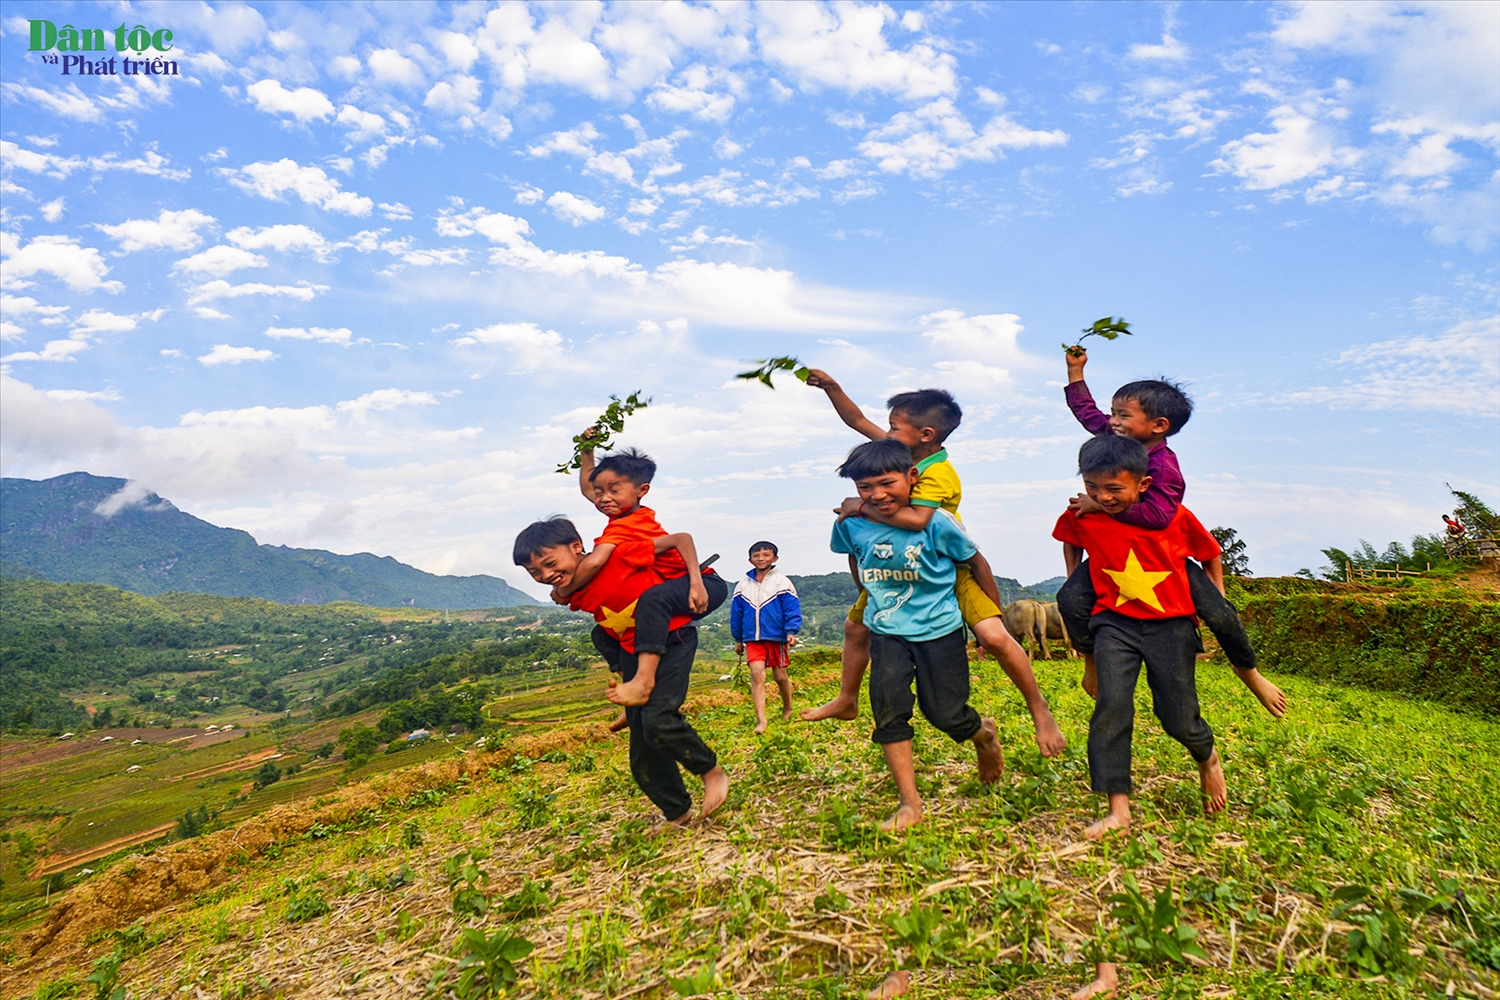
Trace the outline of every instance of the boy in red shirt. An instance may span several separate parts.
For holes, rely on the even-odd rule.
[[[710,816],[727,798],[728,780],[715,755],[679,711],[687,693],[697,642],[697,629],[688,627],[693,616],[679,615],[669,618],[661,653],[653,658],[652,677],[642,700],[618,698],[617,693],[638,683],[647,666],[638,644],[636,612],[644,595],[663,582],[656,568],[660,554],[676,548],[694,576],[699,568],[691,535],[660,535],[653,539],[631,538],[598,546],[609,549],[587,584],[577,584],[576,576],[587,556],[576,528],[567,518],[557,517],[530,525],[516,537],[512,558],[538,581],[554,587],[554,595],[566,590],[568,607],[591,613],[599,624],[594,631],[594,643],[613,669],[620,670],[626,683],[607,689],[610,700],[623,705],[630,734],[630,764],[636,783],[670,823],[681,826],[689,819],[691,804],[678,765],[705,780],[701,817]]]
[[[1224,810],[1228,795],[1211,728],[1201,716],[1195,682],[1196,654],[1202,651],[1186,567],[1188,557],[1199,560],[1213,585],[1222,588],[1222,552],[1216,540],[1186,508],[1179,505],[1170,523],[1158,530],[1144,529],[1117,519],[1139,501],[1151,484],[1146,447],[1127,436],[1103,435],[1086,442],[1079,452],[1079,467],[1088,496],[1101,510],[1080,516],[1069,510],[1059,517],[1052,536],[1064,543],[1065,564],[1070,575],[1086,554],[1097,599],[1089,623],[1096,665],[1096,705],[1089,727],[1088,754],[1092,792],[1108,795],[1109,813],[1084,831],[1086,839],[1101,840],[1110,831],[1130,828],[1131,752],[1135,708],[1134,695],[1143,660],[1155,712],[1167,734],[1185,746],[1197,764],[1207,813]],[[1075,998],[1111,993],[1118,981],[1113,963],[1101,963],[1096,981],[1075,993]]]

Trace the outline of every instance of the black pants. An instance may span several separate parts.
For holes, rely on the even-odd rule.
[[[713,571],[702,573],[703,583],[708,595],[708,608],[701,614],[692,612],[689,607],[690,576],[686,575],[665,581],[645,591],[639,598],[635,613],[635,644],[638,652],[664,653],[667,647],[670,618],[684,616],[700,619],[718,608],[728,596],[728,584]]]
[[[1257,657],[1235,607],[1220,593],[1201,566],[1192,560],[1186,560],[1186,568],[1191,594],[1197,614],[1215,636],[1232,666],[1239,670],[1255,669]],[[1097,598],[1089,571],[1088,561],[1084,560],[1057,593],[1057,602],[1069,637],[1075,649],[1082,653],[1094,653],[1093,640],[1089,630],[1089,623]]]
[[[968,704],[970,679],[966,629],[960,628],[947,635],[931,641],[916,641],[875,633],[871,635],[870,701],[875,724],[872,740],[880,745],[913,739],[911,720],[915,703],[930,723],[959,743],[973,738],[982,724],[978,713]],[[913,680],[916,685],[915,697],[912,691]]]
[[[1099,793],[1129,793],[1131,789],[1131,749],[1135,709],[1134,694],[1143,660],[1156,714],[1167,734],[1182,744],[1199,764],[1209,760],[1214,750],[1213,732],[1200,713],[1195,683],[1195,658],[1202,645],[1191,619],[1184,617],[1145,621],[1110,612],[1102,612],[1091,619],[1098,684],[1097,702],[1089,727],[1088,752],[1092,791]]]
[[[692,802],[679,771],[679,764],[699,777],[717,766],[717,757],[679,711],[688,691],[691,670],[697,647],[697,628],[683,628],[669,634],[657,672],[655,685],[646,705],[625,708],[630,734],[630,766],[635,782],[668,820],[675,820],[689,811]],[[612,668],[621,671],[626,682],[634,678],[637,671],[637,655],[624,651],[617,640],[598,627],[593,632],[594,645]]]

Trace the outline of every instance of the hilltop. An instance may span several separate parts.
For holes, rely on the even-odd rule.
[[[376,607],[411,607],[457,610],[537,604],[535,599],[493,576],[437,576],[389,558],[367,553],[344,555],[323,550],[261,545],[246,531],[216,526],[183,511],[153,492],[129,498],[126,480],[77,472],[39,481],[14,478],[0,479],[0,555],[5,576],[37,576],[59,582],[106,584],[150,596],[174,591],[237,597],[256,597],[287,604],[324,604],[343,600]]]

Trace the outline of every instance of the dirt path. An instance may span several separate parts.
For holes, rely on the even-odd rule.
[[[84,851],[68,855],[50,856],[33,872],[33,878],[40,878],[108,855],[123,848],[155,839],[173,830],[176,826],[175,821],[117,838]]]
[[[249,769],[273,757],[278,756],[278,752],[275,747],[269,747],[248,755],[235,761],[169,777],[169,781],[179,781],[187,779],[200,779],[228,772]]]

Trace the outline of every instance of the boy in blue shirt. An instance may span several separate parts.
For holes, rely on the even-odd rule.
[[[954,591],[957,564],[968,564],[979,552],[951,514],[937,509],[923,530],[907,530],[864,518],[844,518],[833,526],[831,550],[848,554],[856,582],[870,595],[864,621],[871,632],[870,701],[875,724],[872,740],[881,745],[898,790],[899,807],[881,828],[889,832],[900,832],[921,821],[924,806],[915,784],[911,720],[915,703],[931,723],[957,742],[972,741],[976,747],[980,780],[988,785],[999,778],[1004,763],[993,719],[982,719],[968,703],[970,675],[964,619]],[[898,440],[888,439],[867,442],[850,452],[838,474],[854,481],[862,502],[885,517],[909,504],[911,492],[920,477],[909,448]],[[994,582],[985,574],[975,574],[980,581]]]

